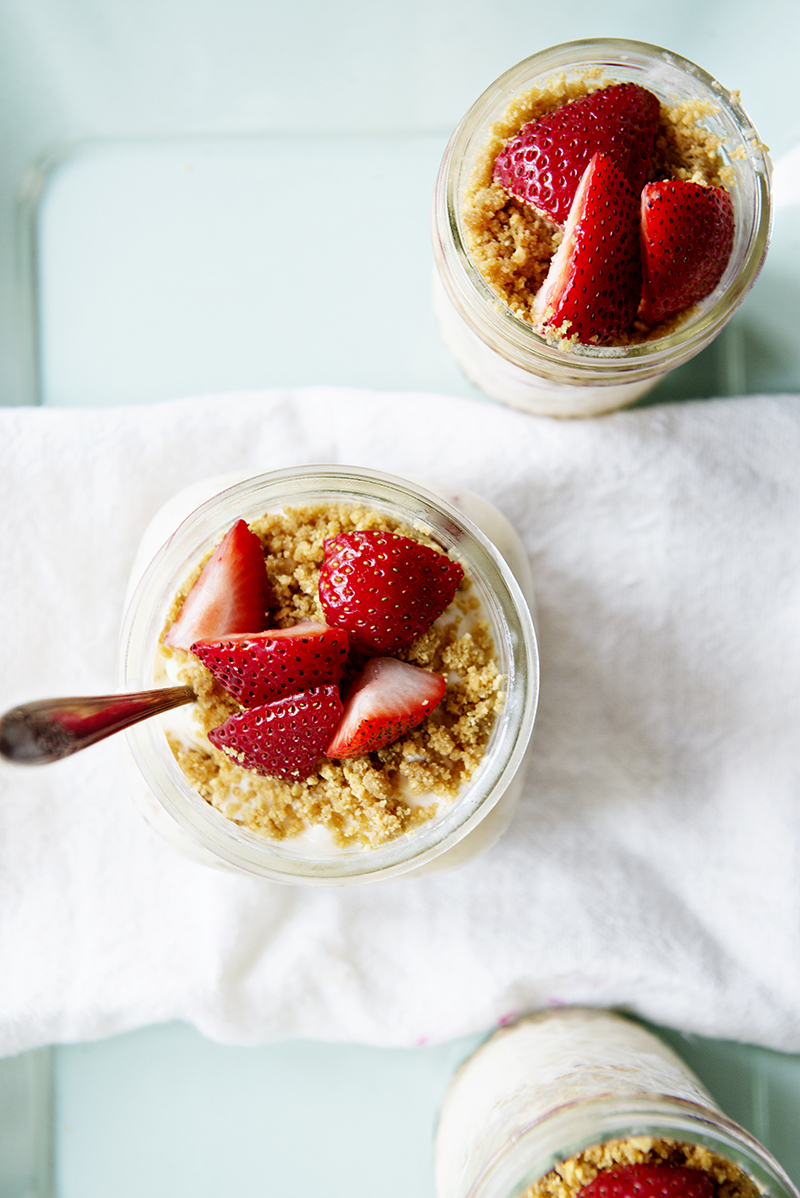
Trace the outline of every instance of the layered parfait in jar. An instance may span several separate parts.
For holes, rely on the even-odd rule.
[[[796,1198],[797,1191],[777,1161],[748,1132],[726,1117],[688,1066],[656,1035],[628,1017],[598,1009],[564,1007],[547,1010],[521,1019],[493,1034],[457,1072],[442,1108],[436,1142],[437,1198],[758,1198]]]
[[[770,221],[768,156],[738,99],[694,64],[658,47],[635,42],[594,40],[567,44],[537,54],[505,73],[474,105],[451,139],[438,178],[433,217],[437,272],[435,300],[443,336],[469,377],[495,398],[540,414],[571,416],[607,411],[640,398],[670,369],[694,356],[722,329],[754,281],[766,251]]]
[[[131,603],[125,632],[126,686],[144,673],[150,683],[190,685],[196,702],[162,718],[159,727],[133,729],[128,737],[160,815],[167,811],[202,852],[240,868],[280,880],[337,883],[386,877],[465,859],[492,841],[510,815],[533,722],[538,684],[535,636],[528,605],[506,556],[456,507],[413,484],[373,472],[314,466],[246,480],[201,505],[155,558]],[[512,528],[491,506],[463,493],[453,497],[486,524],[528,586],[525,554]]]

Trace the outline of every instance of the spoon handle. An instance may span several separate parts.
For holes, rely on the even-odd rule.
[[[29,703],[13,708],[0,718],[0,755],[10,761],[22,764],[42,764],[59,760],[142,720],[194,700],[196,695],[188,685],[126,694],[44,700]]]

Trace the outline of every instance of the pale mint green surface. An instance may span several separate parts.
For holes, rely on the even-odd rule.
[[[518,0],[407,0],[399,4],[346,0],[0,0],[0,403],[67,405],[147,402],[223,388],[324,383],[475,394],[439,344],[430,308],[429,203],[437,161],[451,129],[478,93],[513,62],[552,43],[596,35],[633,37],[671,47],[736,88],[778,163],[800,142],[800,109],[794,100],[800,9],[795,0],[678,0],[659,6],[633,0],[542,5]],[[479,1037],[440,1047],[392,1050],[300,1042],[240,1050],[207,1043],[189,1028],[172,1025],[0,1062],[0,1198],[251,1198],[375,1198],[432,1198],[431,1145],[437,1109],[453,1070]],[[771,257],[748,302],[716,344],[661,385],[652,400],[800,389],[800,207],[788,201],[777,211]],[[731,1116],[755,1132],[800,1183],[800,1058],[668,1034]]]

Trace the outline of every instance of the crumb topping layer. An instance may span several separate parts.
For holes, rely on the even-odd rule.
[[[467,575],[445,615],[397,657],[446,676],[448,689],[440,705],[418,726],[392,744],[366,756],[340,761],[322,759],[316,773],[297,783],[260,776],[237,765],[204,738],[240,707],[193,655],[162,645],[163,656],[175,659],[182,675],[199,697],[193,709],[204,747],[186,744],[171,734],[169,743],[178,764],[194,789],[217,810],[254,834],[281,841],[295,837],[310,826],[325,828],[339,848],[376,847],[431,820],[441,805],[452,802],[480,764],[504,694],[494,641]],[[266,514],[248,524],[263,545],[267,570],[277,603],[270,611],[270,627],[287,628],[306,619],[326,623],[317,594],[325,539],[356,530],[392,531],[443,552],[427,528],[408,524],[366,507],[344,504],[315,504]],[[175,597],[164,628],[169,629],[203,565],[201,560]]]

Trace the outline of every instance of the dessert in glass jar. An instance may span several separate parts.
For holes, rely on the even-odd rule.
[[[771,162],[736,92],[729,91],[696,65],[661,47],[620,39],[590,39],[551,47],[514,66],[484,91],[454,132],[441,163],[433,205],[434,302],[443,338],[468,377],[493,398],[536,414],[584,417],[635,402],[672,369],[692,358],[718,335],[751,288],[766,254],[770,229]]]
[[[725,1116],[690,1069],[656,1035],[632,1020],[605,1010],[566,1007],[550,1009],[520,1020],[494,1033],[457,1072],[442,1108],[436,1142],[437,1198],[758,1198],[797,1198],[797,1191],[775,1158],[747,1132]]]
[[[148,819],[176,847],[199,859],[279,881],[326,885],[373,881],[457,864],[489,846],[506,826],[519,793],[538,699],[538,660],[527,557],[514,529],[492,505],[467,492],[440,493],[411,481],[360,468],[322,465],[279,471],[226,485],[214,480],[180,496],[157,516],[141,547],[122,637],[122,682],[127,691],[183,682],[193,688],[195,703],[129,730],[135,793]]]

